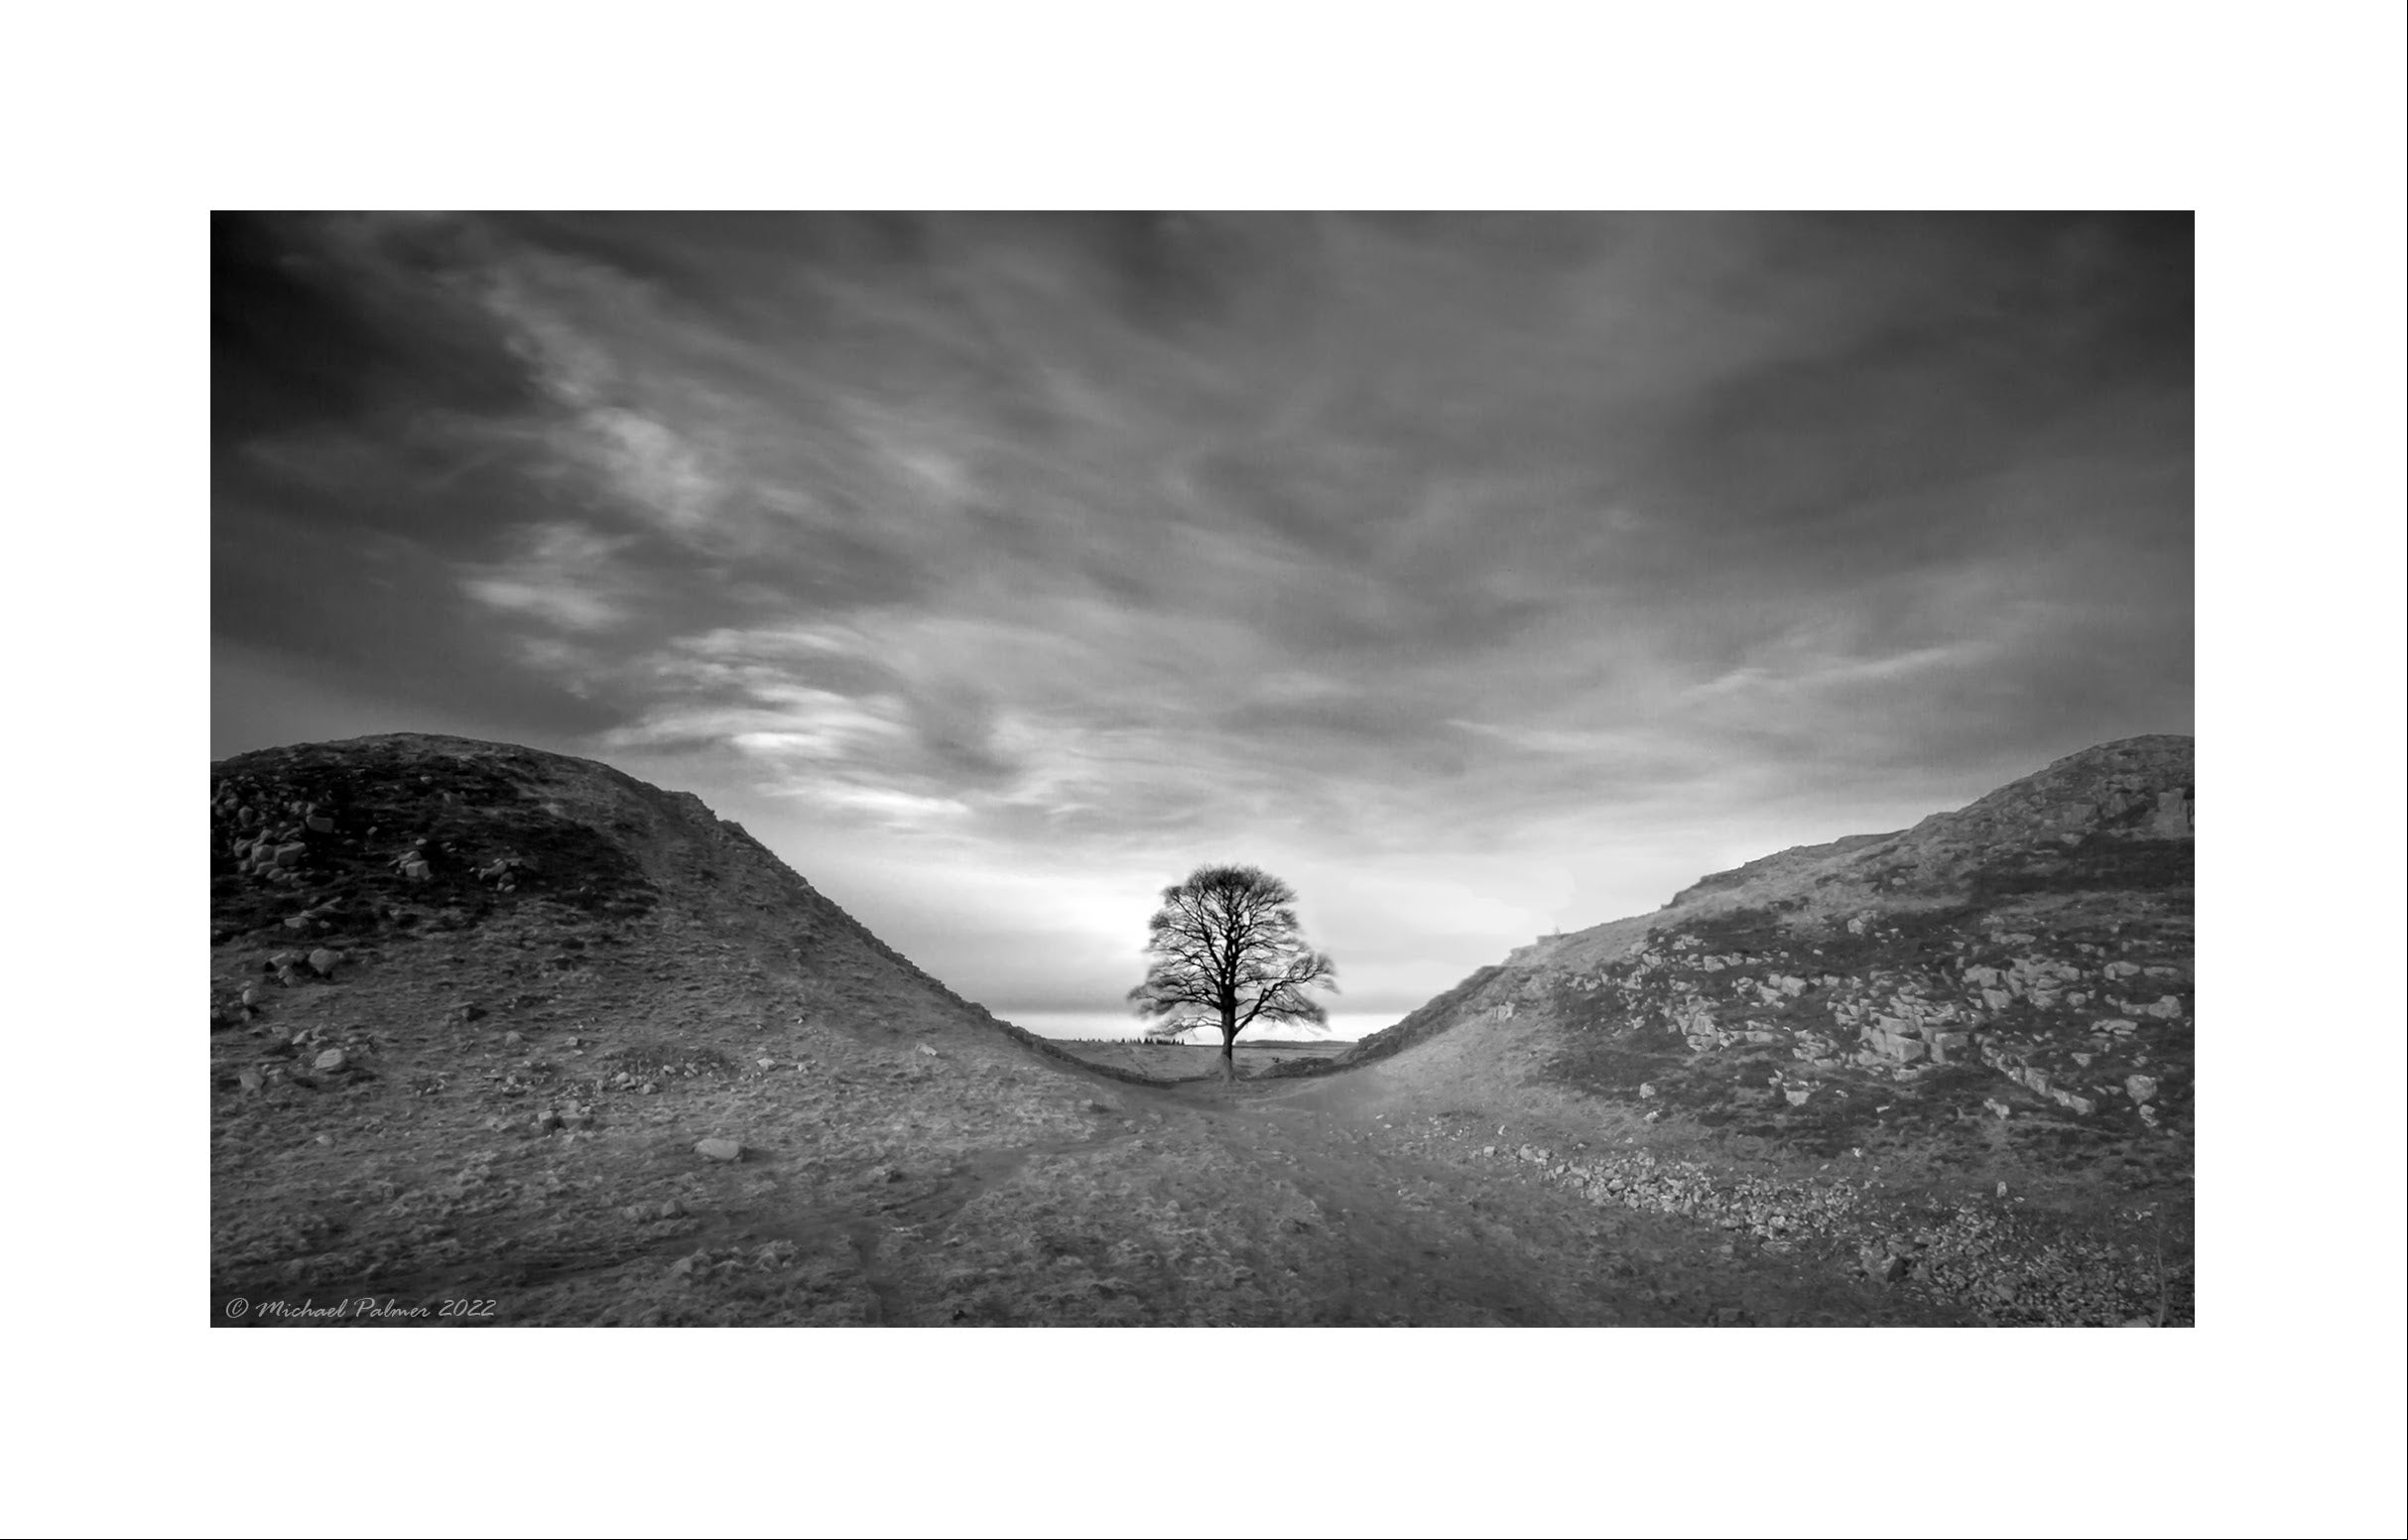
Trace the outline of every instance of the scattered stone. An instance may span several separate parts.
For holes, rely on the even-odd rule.
[[[772,1071],[776,1068],[776,1060],[765,1057],[756,1060],[758,1068],[765,1072]]]
[[[721,1138],[707,1138],[697,1142],[695,1147],[696,1153],[710,1161],[719,1162],[734,1162],[740,1160],[744,1152],[743,1146],[737,1141]]]
[[[256,1093],[263,1090],[265,1082],[262,1073],[254,1069],[246,1069],[241,1071],[238,1078],[241,1089],[246,1092]]]
[[[2160,1084],[2155,1077],[2135,1074],[2125,1078],[2124,1087],[2127,1094],[2137,1103],[2146,1103],[2156,1096]]]
[[[932,1058],[939,1057],[938,1050],[926,1043],[918,1045],[918,1051],[921,1055]]]
[[[1652,1083],[1642,1083],[1638,1089],[1638,1094],[1643,1100],[1655,1097],[1658,1093],[1657,1090]]]
[[[2012,1117],[2012,1109],[2009,1105],[1994,1098],[1985,1098],[1983,1103],[1984,1107],[1992,1112],[1999,1118],[2003,1120]]]
[[[310,953],[307,960],[312,969],[321,976],[330,976],[341,960],[341,955],[333,951],[320,948]]]
[[[330,1073],[340,1071],[346,1068],[348,1062],[346,1053],[340,1048],[326,1050],[318,1054],[314,1061],[314,1069],[320,1072]]]
[[[564,1120],[556,1110],[546,1109],[537,1114],[535,1120],[537,1128],[543,1132],[549,1132],[564,1126]]]
[[[524,1043],[524,1035],[514,1030],[504,1033],[502,1040],[503,1046],[518,1046]]]

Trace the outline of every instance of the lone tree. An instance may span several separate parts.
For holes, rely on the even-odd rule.
[[[1221,1072],[1224,1079],[1235,1079],[1233,1048],[1237,1035],[1256,1020],[1325,1022],[1326,1010],[1303,993],[1312,986],[1336,991],[1333,961],[1305,945],[1294,908],[1296,894],[1285,882],[1252,866],[1200,866],[1181,883],[1163,889],[1161,906],[1150,919],[1147,951],[1152,960],[1146,979],[1128,994],[1142,1018],[1164,1017],[1194,1006],[1215,1015],[1222,1035]]]

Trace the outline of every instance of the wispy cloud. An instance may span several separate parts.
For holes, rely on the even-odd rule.
[[[572,524],[549,524],[528,531],[517,554],[502,563],[465,565],[460,580],[463,589],[483,605],[570,631],[599,632],[623,624],[643,597],[639,578],[620,565],[619,556],[629,544]]]
[[[1698,849],[1831,835],[1974,792],[2091,740],[2189,724],[2189,228],[2180,220],[2058,219],[580,216],[286,219],[228,227],[220,287],[256,324],[221,326],[218,617],[232,642],[340,661],[381,685],[503,701],[528,733],[635,761],[788,831],[805,870],[876,841],[896,859],[844,867],[900,893],[915,869],[1086,871],[1141,898],[1191,855],[1283,859],[1346,898],[1358,950],[1389,925],[1469,967],[1550,904],[1634,908],[1694,876]],[[926,936],[939,971],[972,988],[1014,944]]]

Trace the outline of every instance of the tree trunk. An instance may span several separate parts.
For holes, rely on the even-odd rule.
[[[1232,1083],[1238,1078],[1234,1066],[1233,1047],[1237,1030],[1234,1020],[1234,1011],[1224,1007],[1221,1028],[1223,1039],[1220,1070],[1224,1083]]]

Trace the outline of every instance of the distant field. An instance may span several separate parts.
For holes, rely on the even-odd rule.
[[[1000,1007],[994,1014],[1038,1035],[1060,1042],[1133,1040],[1141,1037],[1147,1025],[1128,1011],[1047,1011]],[[1293,1026],[1260,1024],[1240,1037],[1240,1043],[1288,1041],[1351,1042],[1390,1026],[1400,1018],[1402,1012],[1330,1011],[1326,1023],[1326,1034],[1309,1034]],[[1217,1043],[1217,1031],[1205,1034]]]
[[[1132,1041],[1056,1041],[1056,1046],[1085,1062],[1138,1074],[1152,1080],[1175,1081],[1218,1075],[1219,1046],[1155,1045]],[[1272,1040],[1252,1043],[1241,1037],[1237,1042],[1235,1057],[1240,1076],[1254,1074],[1273,1063],[1333,1058],[1354,1045],[1341,1039],[1307,1042]]]

